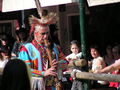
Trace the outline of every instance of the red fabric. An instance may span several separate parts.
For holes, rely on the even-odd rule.
[[[73,78],[71,77],[68,79],[71,81],[73,81]]]
[[[20,48],[20,53],[22,51],[26,51],[27,53],[27,49],[25,48],[26,47],[22,45]]]
[[[109,87],[117,87],[115,88],[119,87],[119,82],[110,82]],[[119,74],[119,72],[115,72],[115,71],[111,74]]]
[[[52,88],[50,87],[46,87],[46,90],[52,90]]]

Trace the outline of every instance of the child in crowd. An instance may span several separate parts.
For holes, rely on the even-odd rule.
[[[67,56],[66,58],[69,62],[74,60],[78,60],[78,59],[82,58],[82,52],[80,52],[80,49],[79,44],[77,40],[73,40],[70,45],[70,49],[72,53]],[[71,88],[70,90],[83,90],[83,88],[82,84],[83,84],[80,80],[74,79],[73,81],[72,77],[69,78],[72,82],[71,83],[72,83]],[[78,67],[75,68],[71,67],[73,68],[68,68],[68,71],[65,72],[67,72],[71,71],[73,69],[78,69],[78,68]],[[81,68],[79,68],[81,70],[83,69]],[[66,80],[69,82],[71,82],[67,80],[69,79]],[[69,83],[69,87],[70,87],[70,85]],[[66,89],[68,90],[70,89]]]
[[[82,57],[82,53],[80,51],[79,44],[77,40],[74,40],[71,42],[70,49],[72,53],[67,56],[66,58],[69,62],[71,60],[80,59]]]
[[[106,67],[106,64],[103,57],[101,57],[100,52],[100,48],[96,45],[92,45],[90,48],[90,53],[92,57],[93,58],[91,62],[92,62],[92,70],[93,74],[96,70],[100,70]],[[106,81],[101,81],[97,80],[99,81],[93,81],[93,85],[92,83],[93,88],[103,88],[108,87],[108,82]]]

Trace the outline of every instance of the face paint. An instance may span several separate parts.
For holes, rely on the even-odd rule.
[[[37,27],[37,32],[36,30],[34,34],[35,40],[39,43],[43,43],[45,39],[48,39],[49,35],[49,27],[47,26],[48,27],[44,27],[40,28],[42,27],[38,28]]]
[[[49,34],[49,32],[43,32],[45,33],[41,33],[41,35]]]

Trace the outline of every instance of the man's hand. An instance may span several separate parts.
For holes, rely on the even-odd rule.
[[[58,66],[58,62],[55,58],[53,61],[52,59],[52,64],[51,69],[50,67],[47,71],[46,69],[44,76],[50,76],[48,75],[55,76],[58,74],[54,71],[56,71],[56,67]]]
[[[53,61],[52,59],[52,67],[56,68],[58,66],[58,62],[55,58]]]
[[[52,67],[47,70],[45,72],[44,76],[50,76],[48,75],[55,76],[58,74],[54,71],[57,70],[53,67]]]

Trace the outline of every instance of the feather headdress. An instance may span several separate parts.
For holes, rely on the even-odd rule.
[[[31,26],[30,34],[34,31],[34,27],[37,25],[46,25],[55,24],[57,22],[58,18],[56,13],[51,12],[46,15],[42,15],[41,14],[40,19],[36,17],[33,16],[33,15],[29,18],[29,22]]]

